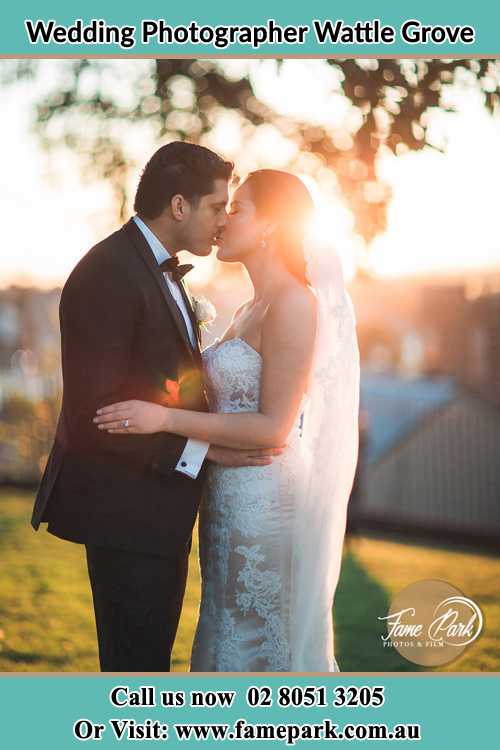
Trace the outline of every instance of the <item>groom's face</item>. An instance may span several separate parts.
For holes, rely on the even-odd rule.
[[[182,227],[182,248],[198,256],[205,256],[209,255],[218,238],[223,231],[227,220],[226,208],[228,201],[228,182],[223,179],[215,179],[212,192],[199,198],[197,202],[189,203],[189,209]]]

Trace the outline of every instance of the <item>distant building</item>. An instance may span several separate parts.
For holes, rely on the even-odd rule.
[[[468,314],[466,318],[464,332],[465,352],[462,375],[462,380],[472,388],[494,402],[500,404],[500,292],[493,292],[489,294],[484,294],[470,301],[468,305]]]
[[[5,290],[0,290],[0,404],[11,393],[21,394],[33,400],[49,395],[61,387],[59,317],[58,311],[61,289],[46,290],[12,287]]]
[[[480,543],[500,549],[500,408],[458,384],[454,377],[425,377],[409,380],[395,375],[363,373],[361,392],[362,407],[367,419],[367,430],[360,484],[362,491],[356,499],[351,526],[366,529],[386,529],[405,534],[416,532]]]
[[[362,364],[370,372],[392,372],[408,377],[427,375],[451,375],[460,383],[495,403],[500,404],[500,271],[478,272],[460,276],[389,279],[363,277],[354,281],[350,288],[356,312]]]

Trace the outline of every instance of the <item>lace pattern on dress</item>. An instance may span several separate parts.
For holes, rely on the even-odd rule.
[[[245,655],[245,644],[241,634],[251,629],[251,641],[258,644],[258,654],[253,656],[257,671],[288,671],[290,667],[288,624],[286,616],[286,595],[283,591],[279,557],[275,552],[280,545],[260,543],[270,517],[274,513],[279,523],[275,467],[243,467],[234,469],[212,464],[207,479],[207,496],[210,502],[200,510],[200,562],[202,573],[202,598],[198,628],[193,649],[192,668],[203,662],[208,671],[254,671]],[[230,413],[258,410],[262,357],[242,339],[234,338],[211,346],[203,352],[207,394],[211,411]]]

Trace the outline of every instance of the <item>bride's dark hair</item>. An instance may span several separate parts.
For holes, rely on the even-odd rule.
[[[302,245],[307,225],[312,216],[314,209],[314,205],[311,195],[302,181],[293,174],[278,170],[268,169],[261,169],[248,174],[245,182],[249,187],[253,203],[259,216],[264,216],[277,223],[277,229],[274,235],[278,253],[289,272],[303,284],[307,285],[306,268]]]

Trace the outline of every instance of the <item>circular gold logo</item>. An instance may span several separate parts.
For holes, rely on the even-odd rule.
[[[480,607],[455,587],[445,581],[427,579],[412,583],[396,595],[393,599],[387,616],[377,618],[387,622],[387,635],[382,637],[384,644],[393,646],[403,657],[412,662],[424,666],[437,666],[446,664],[461,655],[468,645],[477,639],[483,629],[483,616]]]

